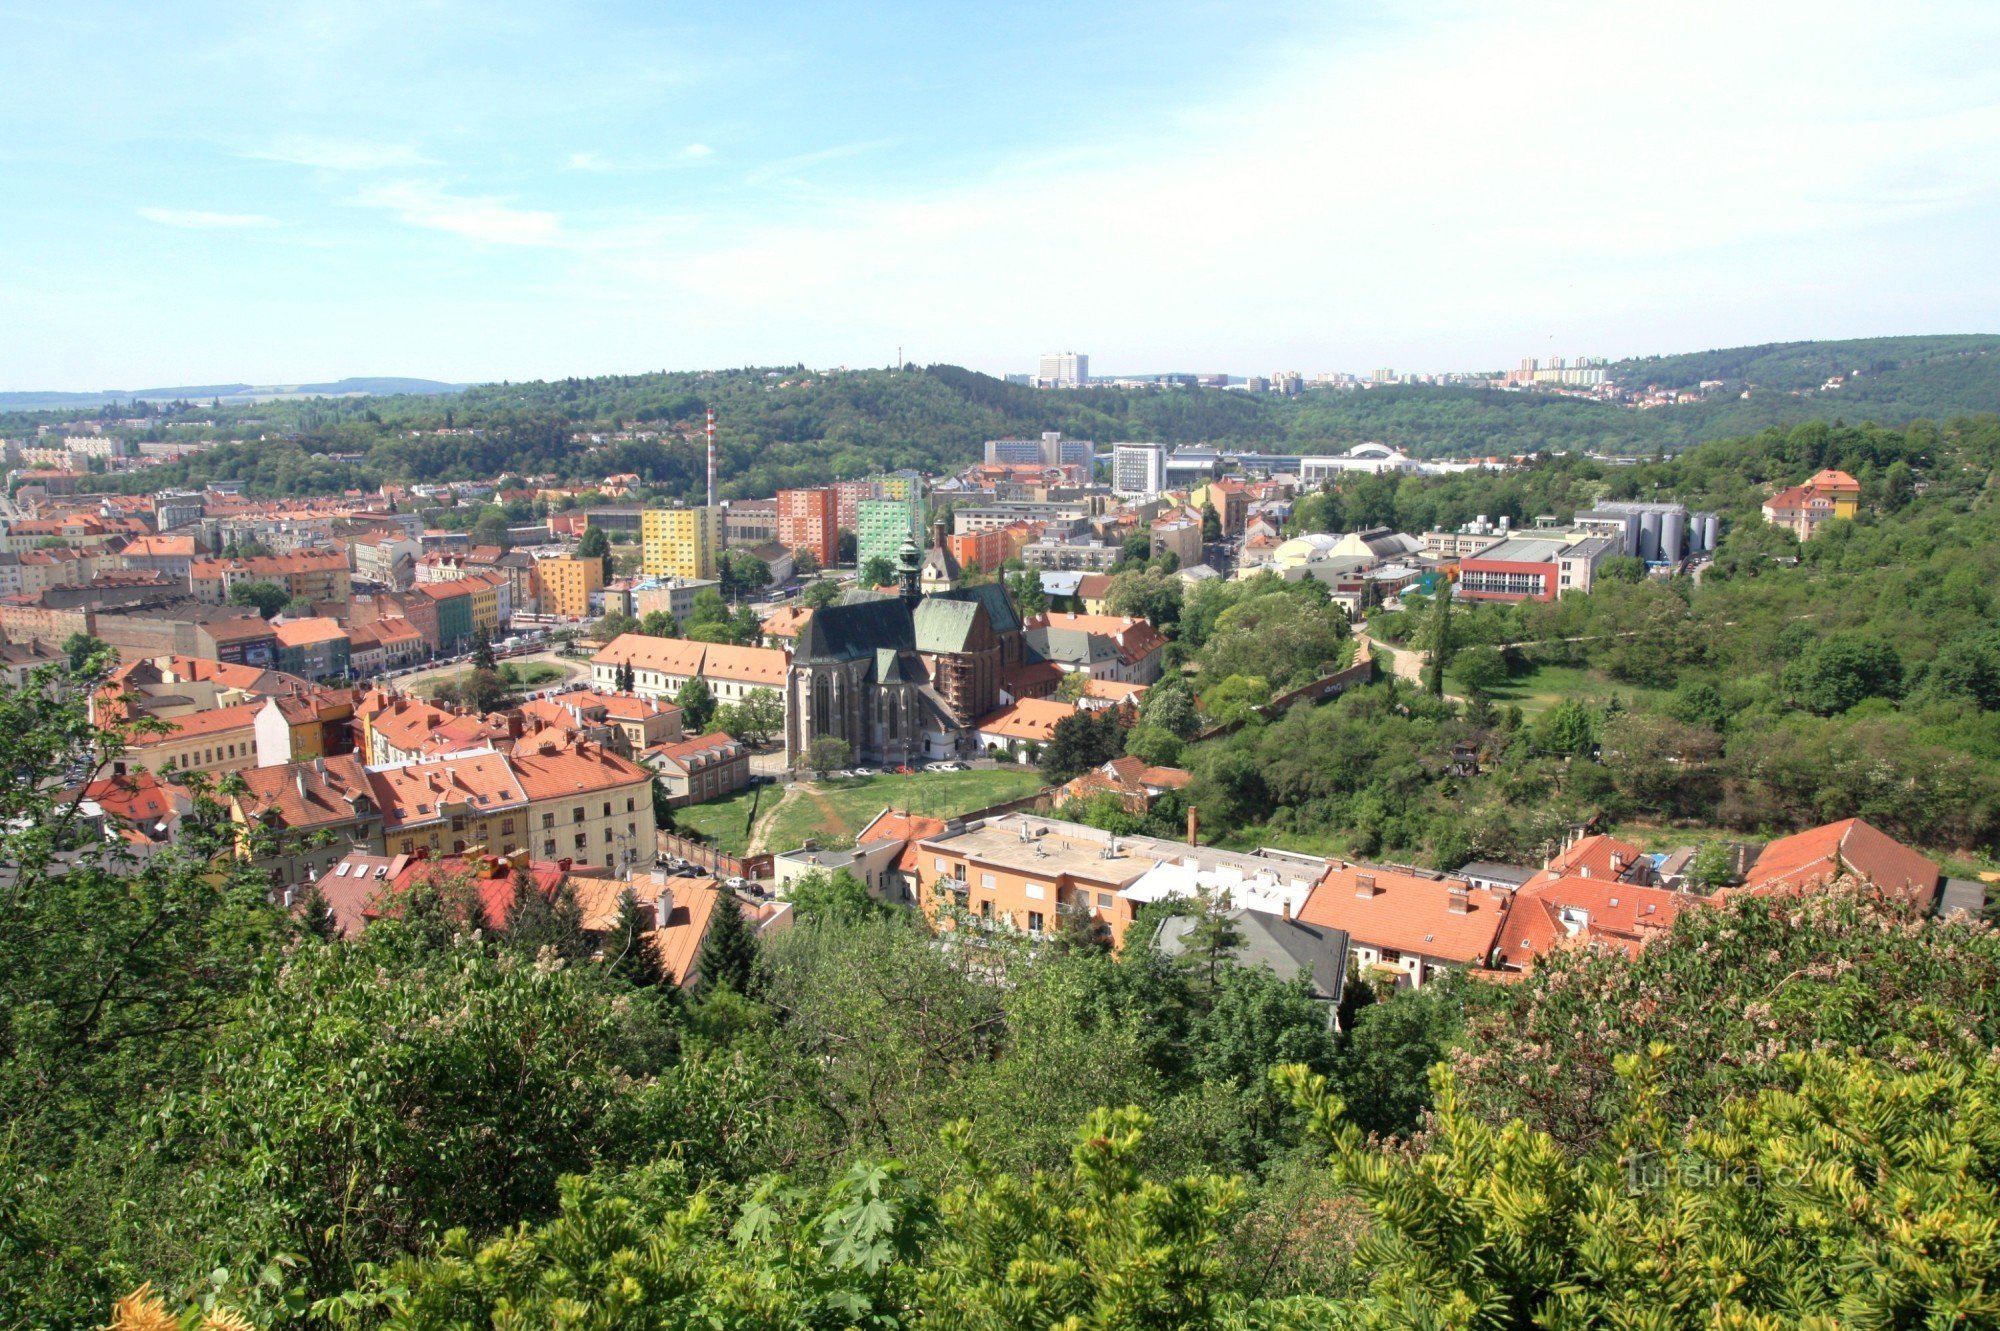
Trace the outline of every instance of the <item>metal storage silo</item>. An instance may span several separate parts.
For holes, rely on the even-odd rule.
[[[1717,549],[1719,538],[1719,515],[1713,513],[1703,514],[1703,547],[1704,553],[1712,553]]]
[[[1658,562],[1660,554],[1661,514],[1656,510],[1647,510],[1640,515],[1639,550],[1639,558],[1648,563]]]
[[[1686,514],[1685,509],[1675,508],[1665,513],[1662,517],[1660,534],[1661,558],[1669,562],[1678,561],[1687,556],[1688,552],[1685,544]]]

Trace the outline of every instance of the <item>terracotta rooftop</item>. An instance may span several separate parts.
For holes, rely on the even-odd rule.
[[[1537,876],[1517,892],[1500,938],[1498,961],[1503,965],[1524,969],[1560,947],[1582,945],[1614,949],[1630,955],[1667,931],[1685,907],[1712,904],[1708,898],[1603,878],[1560,877],[1552,880]]]
[[[1938,865],[1856,817],[1782,838],[1767,845],[1750,868],[1739,891],[1774,892],[1823,886],[1843,872],[1853,873],[1889,893],[1908,896],[1926,910],[1933,904],[1942,875]]]
[[[1458,880],[1426,877],[1368,865],[1339,865],[1328,869],[1299,911],[1300,920],[1345,930],[1357,944],[1474,965],[1483,965],[1496,942],[1507,913],[1507,895],[1473,888]],[[1452,910],[1453,887],[1464,889],[1462,914]]]
[[[1076,714],[1078,710],[1074,705],[1049,699],[1026,698],[997,710],[978,720],[973,727],[977,732],[1023,741],[1048,742],[1060,721]]]

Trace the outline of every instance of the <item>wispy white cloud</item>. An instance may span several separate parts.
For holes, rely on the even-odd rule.
[[[559,245],[565,240],[559,215],[551,211],[520,209],[495,196],[457,196],[441,185],[401,179],[364,187],[351,201],[357,205],[390,211],[406,224],[449,233],[487,244],[545,247]]]
[[[870,140],[837,145],[772,161],[749,171],[744,177],[744,183],[755,186],[790,180],[806,169],[827,162],[855,156],[884,146],[889,140]]]
[[[695,142],[666,157],[619,157],[592,150],[571,153],[565,163],[565,170],[598,173],[639,173],[697,164],[714,155],[715,150],[706,144]]]
[[[273,226],[277,219],[265,215],[165,208],[148,206],[137,209],[139,217],[160,225],[189,230],[235,229]]]
[[[403,143],[388,143],[357,139],[292,136],[262,147],[241,152],[242,157],[341,172],[367,172],[409,168],[435,164],[414,145]]]

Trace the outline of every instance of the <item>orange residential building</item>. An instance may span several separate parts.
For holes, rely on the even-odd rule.
[[[1854,518],[1858,511],[1861,488],[1859,481],[1843,471],[1828,469],[1816,473],[1801,485],[1780,490],[1763,503],[1762,512],[1767,523],[1788,528],[1802,541],[1809,539],[1828,521]]]
[[[837,495],[832,488],[781,490],[777,491],[777,540],[789,552],[807,551],[821,568],[832,568],[837,564],[839,520]]]

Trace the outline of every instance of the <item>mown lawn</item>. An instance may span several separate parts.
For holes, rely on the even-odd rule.
[[[826,845],[844,845],[885,806],[946,818],[1033,794],[1045,783],[1034,767],[1006,767],[988,771],[894,774],[806,783],[796,790],[767,786],[739,792],[729,798],[675,811],[677,824],[701,832],[726,853],[741,854],[751,838],[750,811],[755,798],[757,820],[770,815],[760,849],[778,852],[795,848],[811,837]]]
[[[1567,697],[1597,708],[1614,697],[1629,702],[1640,699],[1665,697],[1670,690],[1619,682],[1599,671],[1586,667],[1544,664],[1510,678],[1506,686],[1490,695],[1497,706],[1518,705],[1525,716],[1532,718]],[[1447,692],[1465,697],[1466,690],[1453,672],[1447,672]]]

